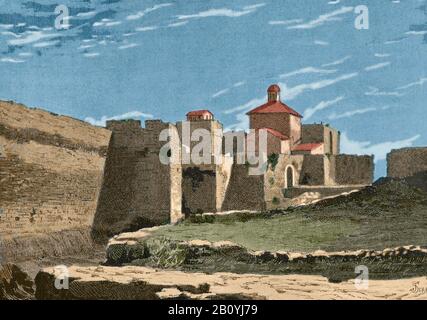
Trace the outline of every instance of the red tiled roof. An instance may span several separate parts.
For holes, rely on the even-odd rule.
[[[294,151],[312,151],[312,150],[317,148],[321,146],[323,144],[321,143],[307,143],[305,144],[300,144],[294,147],[293,150]]]
[[[302,116],[297,112],[285,104],[280,101],[270,101],[248,112],[247,115],[257,114],[264,113],[286,113],[302,118]]]
[[[191,111],[186,114],[188,116],[196,116],[205,115],[207,113],[212,114],[210,115],[214,115],[208,110],[193,110],[195,111]]]
[[[282,140],[289,140],[289,137],[288,137],[280,132],[276,130],[269,128],[262,128],[258,130],[265,130],[275,136]]]

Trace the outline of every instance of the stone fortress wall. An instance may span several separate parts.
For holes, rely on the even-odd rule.
[[[105,173],[93,226],[93,238],[102,243],[112,236],[124,231],[133,231],[145,227],[175,222],[181,219],[182,189],[182,168],[180,164],[165,165],[160,162],[159,157],[160,150],[167,142],[159,140],[160,132],[165,129],[176,131],[176,126],[157,120],[147,120],[143,129],[140,121],[136,120],[128,120],[124,121],[107,121],[107,129],[112,130],[112,137],[108,149],[108,154],[105,166]],[[179,162],[180,150],[179,145],[172,145],[172,152],[176,152]]]
[[[3,254],[12,258],[34,254],[41,256],[47,253],[63,253],[80,252],[90,247],[90,231],[93,221],[103,174],[104,163],[111,132],[103,128],[95,127],[85,122],[64,116],[60,116],[38,109],[30,109],[20,104],[0,101],[0,249]]]
[[[392,150],[387,156],[387,176],[393,178],[402,178],[415,176],[427,173],[427,147],[418,147],[416,148],[405,148],[396,150]]]

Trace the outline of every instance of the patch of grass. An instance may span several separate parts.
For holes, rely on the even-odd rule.
[[[165,237],[155,237],[157,238],[148,239],[144,244],[148,251],[148,259],[143,263],[153,267],[168,268],[174,268],[179,266],[183,264],[186,258],[187,254],[186,250],[178,246],[177,243]]]
[[[358,225],[349,219],[342,219],[339,221],[324,221],[294,214],[269,216],[266,214],[244,221],[245,215],[241,215],[236,219],[232,216],[222,216],[221,218],[210,223],[197,223],[185,222],[175,226],[163,228],[154,233],[153,237],[164,237],[178,241],[197,239],[212,241],[222,241],[226,240],[234,242],[252,250],[268,250],[275,251],[279,250],[296,251],[311,251],[319,249],[326,249],[332,246],[342,237],[357,229]]]

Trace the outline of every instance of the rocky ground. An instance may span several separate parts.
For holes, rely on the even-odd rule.
[[[367,299],[427,299],[427,277],[407,279],[383,281],[379,280],[370,280],[367,287],[356,287],[354,281],[348,281],[337,284],[329,282],[326,278],[319,276],[297,275],[270,275],[219,273],[210,274],[160,270],[151,268],[130,266],[124,267],[84,267],[74,266],[69,269],[70,277],[69,290],[57,290],[54,285],[55,279],[55,270],[51,268],[45,269],[39,273],[36,279],[37,288],[36,297],[40,299],[273,299]]]
[[[34,287],[33,280],[29,277],[27,273],[23,272],[19,267],[13,264],[6,264],[0,267],[0,300],[27,299],[32,299],[34,296]]]

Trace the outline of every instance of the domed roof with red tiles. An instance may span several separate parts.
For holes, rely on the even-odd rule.
[[[279,100],[272,100],[254,109],[253,109],[246,113],[248,115],[256,114],[277,113],[287,113],[297,117],[302,118],[302,115],[290,107],[283,103]],[[280,92],[280,88],[278,85],[274,84],[275,85],[271,85],[268,89],[268,93]]]

